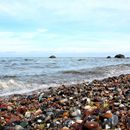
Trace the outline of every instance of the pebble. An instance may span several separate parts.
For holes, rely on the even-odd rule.
[[[25,115],[26,118],[30,118],[31,116],[31,112],[26,112]]]
[[[82,120],[76,120],[77,121],[75,122],[80,124],[84,121]]]
[[[46,91],[41,90],[37,93],[35,92],[28,96],[26,95],[12,95],[8,98],[0,98],[0,129],[8,129],[10,125],[11,130],[34,130],[32,129],[41,130],[92,130],[109,129],[120,130],[124,129],[125,130],[129,129],[130,123],[130,111],[129,113],[130,105],[129,103],[130,99],[130,93],[129,89],[130,83],[130,75],[121,75],[117,77],[112,77],[101,80],[96,80],[86,85],[82,84],[71,85],[69,88],[64,85],[60,87],[52,89],[52,88]]]
[[[83,127],[85,130],[99,130],[99,124],[97,122],[91,121],[90,122],[86,122]]]
[[[36,116],[42,114],[42,110],[40,109],[38,109],[35,113]]]
[[[76,110],[70,114],[74,117],[82,115],[81,114],[81,110],[78,109]]]
[[[112,118],[112,124],[114,127],[119,123],[119,119],[117,115],[113,115]]]
[[[13,107],[9,106],[7,106],[7,110],[10,111],[14,110],[13,109]]]
[[[24,128],[22,126],[18,125],[16,125],[14,129],[15,130],[24,130]]]
[[[64,127],[60,130],[71,130],[67,127]]]

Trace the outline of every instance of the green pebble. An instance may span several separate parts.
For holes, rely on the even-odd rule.
[[[8,109],[6,108],[0,108],[0,111],[6,111]]]
[[[24,121],[20,123],[20,126],[24,127],[24,128],[28,126],[28,122]]]

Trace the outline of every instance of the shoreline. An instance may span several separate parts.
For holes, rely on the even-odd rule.
[[[103,76],[99,78],[88,79],[88,80],[85,79],[81,81],[74,81],[66,83],[51,84],[49,84],[43,87],[41,87],[34,89],[27,90],[27,92],[24,91],[26,90],[21,91],[20,89],[20,93],[17,91],[13,93],[14,92],[9,92],[6,94],[2,94],[2,97],[0,94],[0,98],[9,98],[13,96],[14,95],[18,96],[16,95],[21,95],[21,96],[23,95],[24,96],[36,94],[42,93],[44,91],[49,91],[50,88],[55,89],[59,88],[63,86],[68,87],[72,87],[74,86],[86,84],[87,85],[91,84],[94,80],[101,81],[105,79],[107,79],[113,77],[119,77],[121,75],[130,75],[130,74],[124,73],[125,74],[120,74],[108,76],[103,77]]]
[[[126,74],[124,75],[110,77],[100,80],[94,80],[89,83],[83,83],[68,85],[64,85],[57,87],[52,87],[45,91],[42,89],[37,90],[30,93],[22,94],[18,94],[12,95],[8,97],[0,97],[0,117],[2,117],[0,120],[0,129],[4,130],[13,129],[20,130],[24,129],[29,130],[37,129],[38,130],[46,129],[44,130],[81,130],[86,128],[91,124],[95,125],[95,130],[99,130],[108,127],[112,129],[118,128],[120,130],[125,130],[129,128],[130,124],[130,103],[129,105],[130,99],[130,74]]]

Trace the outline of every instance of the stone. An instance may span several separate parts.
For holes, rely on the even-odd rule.
[[[112,125],[115,126],[118,124],[119,120],[117,115],[113,115],[112,118]]]
[[[68,117],[69,117],[69,112],[64,112],[63,114],[63,118]]]
[[[42,114],[42,110],[40,109],[38,109],[35,113],[36,116]]]
[[[96,107],[98,106],[93,106],[87,105],[84,107],[85,110],[92,111],[98,108]]]
[[[26,119],[27,118],[30,118],[31,116],[31,112],[27,111],[25,114]]]
[[[84,120],[76,120],[76,123],[81,124],[83,121]]]
[[[120,108],[124,108],[126,106],[124,104],[120,104],[119,106]]]
[[[61,102],[59,103],[63,103],[61,104],[68,102],[68,99],[63,99],[59,101]]]
[[[44,93],[41,93],[39,97],[38,96],[38,101],[41,102],[42,102],[42,100]]]
[[[110,59],[111,57],[112,56],[107,56],[107,59]]]
[[[23,106],[20,107],[16,110],[21,114],[25,114],[25,113],[27,109]]]
[[[20,123],[20,127],[21,126],[24,128],[28,126],[29,125],[27,121],[24,121]]]
[[[90,105],[86,105],[84,108],[84,109],[89,110],[90,110],[91,112],[92,108]]]
[[[14,129],[15,130],[24,130],[24,128],[20,125],[16,125]]]
[[[85,123],[83,127],[83,130],[99,130],[99,124],[97,122],[93,121],[89,121]]]
[[[4,130],[4,128],[0,123],[0,130]]]
[[[74,120],[69,119],[65,121],[63,125],[67,127],[69,127],[76,122],[72,121]]]
[[[103,114],[103,117],[106,118],[112,118],[112,116],[113,116],[111,112],[107,112]]]
[[[39,120],[38,118],[37,123],[39,123],[39,124],[43,122],[40,118]]]
[[[91,99],[89,98],[87,98],[88,105],[89,104],[91,103]]]
[[[70,114],[74,117],[82,115],[81,114],[81,110],[80,109],[76,109],[75,111]]]
[[[39,130],[44,130],[45,126],[45,124],[40,124],[38,127]]]
[[[128,90],[125,92],[125,96],[129,97],[130,95],[130,90]]]
[[[13,107],[9,106],[7,106],[7,110],[10,111],[14,110],[13,109]]]
[[[67,127],[64,127],[60,130],[71,130]]]
[[[119,54],[115,55],[115,58],[124,58],[126,57],[122,54]]]
[[[71,130],[84,130],[82,128],[82,124],[76,123],[74,123],[71,128]]]
[[[56,56],[52,55],[48,58],[56,58]]]

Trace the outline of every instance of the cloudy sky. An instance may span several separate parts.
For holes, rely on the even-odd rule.
[[[130,0],[0,0],[0,55],[3,56],[47,56],[51,54],[55,54],[59,56],[102,56],[113,55],[117,53],[122,53],[130,56]]]

